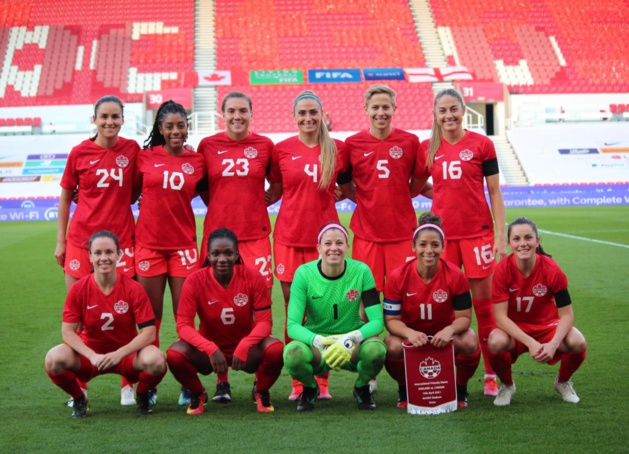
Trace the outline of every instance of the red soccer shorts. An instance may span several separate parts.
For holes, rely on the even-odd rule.
[[[492,274],[496,264],[493,251],[494,243],[494,234],[492,232],[480,237],[466,239],[450,240],[446,240],[446,246],[442,255],[444,259],[459,267],[463,266],[466,277],[474,279],[482,279]]]
[[[133,361],[137,353],[135,352],[123,358],[118,365],[112,368],[102,371],[93,366],[89,360],[89,359],[79,354],[80,363],[81,365],[79,371],[75,374],[79,380],[86,383],[95,377],[100,375],[114,373],[118,374],[126,378],[131,383],[135,383],[139,381],[139,376],[140,372],[133,367]]]
[[[549,324],[540,325],[524,323],[517,323],[518,327],[541,344],[549,343],[554,337],[559,319],[554,322],[548,323]],[[515,347],[510,352],[514,363],[520,355],[529,352],[528,347],[514,338]],[[562,353],[557,350],[554,356],[548,364],[551,365],[556,364],[561,358]]]
[[[309,248],[285,246],[274,242],[275,276],[282,282],[292,282],[294,277],[294,273],[299,266],[305,263],[319,259],[319,253],[315,247]]]
[[[145,277],[153,277],[165,274],[172,277],[187,277],[200,267],[200,263],[198,253],[196,248],[180,250],[155,250],[138,246],[135,256],[135,267],[138,275]]]
[[[67,274],[75,278],[79,279],[90,274],[93,268],[91,262],[88,249],[81,248],[73,245],[68,242],[66,246],[66,256],[64,270]],[[117,264],[118,271],[132,278],[135,276],[134,259],[134,247],[125,247],[121,245],[123,253]]]
[[[382,292],[384,289],[385,277],[394,270],[415,257],[412,248],[411,240],[395,242],[386,242],[382,243],[363,240],[354,236],[354,243],[352,249],[352,258],[368,265],[374,276],[377,291]]]

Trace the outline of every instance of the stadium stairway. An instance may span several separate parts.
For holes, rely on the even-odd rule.
[[[409,4],[414,21],[420,43],[421,43],[426,61],[426,67],[443,67],[447,66],[446,58],[442,44],[438,34],[431,8],[428,0],[410,0]]]
[[[506,136],[493,135],[488,137],[493,141],[496,151],[499,163],[500,171],[503,175],[508,186],[529,186],[529,181],[517,156],[513,148],[509,142]]]
[[[215,2],[206,0],[195,0],[195,71],[209,71],[216,70],[216,62],[217,56],[215,26]],[[193,106],[195,112],[200,112],[211,113],[218,112],[218,91],[216,86],[196,86],[193,91]],[[217,128],[217,120],[215,115],[209,114],[196,116],[194,126],[195,132],[204,133],[213,133]]]

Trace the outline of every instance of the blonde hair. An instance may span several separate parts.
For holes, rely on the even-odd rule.
[[[433,106],[433,122],[428,153],[428,157],[426,165],[428,169],[432,168],[434,162],[434,158],[440,146],[443,135],[441,128],[437,122],[435,110],[437,102],[444,96],[451,96],[457,99],[461,106],[466,107],[462,96],[457,90],[450,88],[439,91],[435,98]]]
[[[367,107],[371,97],[377,94],[386,94],[390,96],[394,107],[396,104],[396,92],[392,89],[386,85],[382,84],[374,84],[365,91],[365,107]]]
[[[336,144],[329,134],[327,127],[321,121],[319,124],[318,141],[320,149],[321,176],[318,185],[318,190],[327,190],[332,182],[335,170],[337,151]],[[323,117],[323,109],[321,100],[314,92],[307,90],[300,93],[295,99],[293,105],[293,114],[295,114],[297,103],[304,99],[312,99],[316,101],[320,108]]]

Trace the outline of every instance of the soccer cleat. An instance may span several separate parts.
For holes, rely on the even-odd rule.
[[[150,389],[148,393],[150,405],[152,406],[156,405],[158,396],[157,393],[157,388],[152,388],[154,389]]]
[[[135,405],[136,401],[134,397],[134,391],[133,387],[129,385],[125,385],[125,386],[121,388],[120,393],[121,391],[121,395],[120,404],[123,406],[130,406]]]
[[[204,413],[204,407],[207,402],[208,398],[207,394],[205,391],[199,394],[190,393],[190,403],[187,409],[187,415],[199,415]]]
[[[138,414],[144,415],[148,415],[152,414],[151,406],[150,401],[150,392],[148,393],[136,393],[137,410],[136,410]]]
[[[397,408],[405,409],[408,407],[407,388],[399,385],[398,390],[398,395]]]
[[[231,390],[229,382],[221,382],[217,384],[216,391],[212,399],[214,402],[226,404],[231,402]]]
[[[191,392],[187,389],[183,387],[182,387],[178,402],[179,407],[180,406],[187,406],[190,404],[190,400]]]
[[[487,396],[497,396],[499,391],[498,384],[495,376],[493,377],[488,377],[484,379],[484,395]]]
[[[327,377],[319,376],[315,377],[315,378],[320,390],[319,394],[318,399],[323,400],[329,400],[333,398],[329,392],[329,380]]]
[[[299,397],[297,408],[297,411],[302,412],[309,411],[313,411],[315,408],[315,403],[317,398],[319,394],[319,390],[318,386],[314,388],[307,387],[303,386],[303,390]]]
[[[88,416],[88,400],[85,395],[78,399],[73,399],[73,411],[71,416],[75,419],[79,419],[84,418]]]
[[[71,398],[66,402],[66,406],[70,408],[73,408],[73,404],[74,400]],[[87,389],[83,388],[81,388],[85,397],[87,398],[88,394],[88,393]]]
[[[516,393],[516,387],[514,382],[512,385],[507,385],[501,384],[499,389],[498,394],[494,401],[494,405],[499,406],[506,406],[510,405],[512,396]]]
[[[376,406],[369,388],[369,384],[368,384],[359,388],[354,386],[353,394],[356,399],[358,403],[358,408],[361,410],[375,410]]]
[[[554,386],[555,390],[561,395],[563,400],[570,403],[579,403],[580,399],[574,390],[572,382],[569,380],[565,382],[559,382],[555,378]]]
[[[261,391],[263,390],[257,391],[256,389],[255,394],[255,399],[257,406],[257,411],[265,413],[274,412],[274,408],[272,403],[271,403],[269,391]]]
[[[458,409],[467,408],[468,406],[468,399],[467,386],[465,385],[458,385],[457,383],[456,387],[457,395],[457,407]]]
[[[369,389],[371,394],[374,395],[377,393],[378,387],[376,377],[373,377],[369,382]]]
[[[297,380],[293,379],[292,382],[292,388],[291,393],[288,398],[291,401],[295,401],[299,399],[303,391],[303,384]]]

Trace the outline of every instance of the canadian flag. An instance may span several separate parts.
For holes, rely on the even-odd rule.
[[[232,85],[231,76],[231,71],[219,70],[214,71],[198,71],[198,86],[219,85]]]
[[[424,82],[435,82],[459,80],[474,80],[473,74],[469,71],[467,67],[446,67],[444,68],[404,68],[408,81],[413,83]]]

